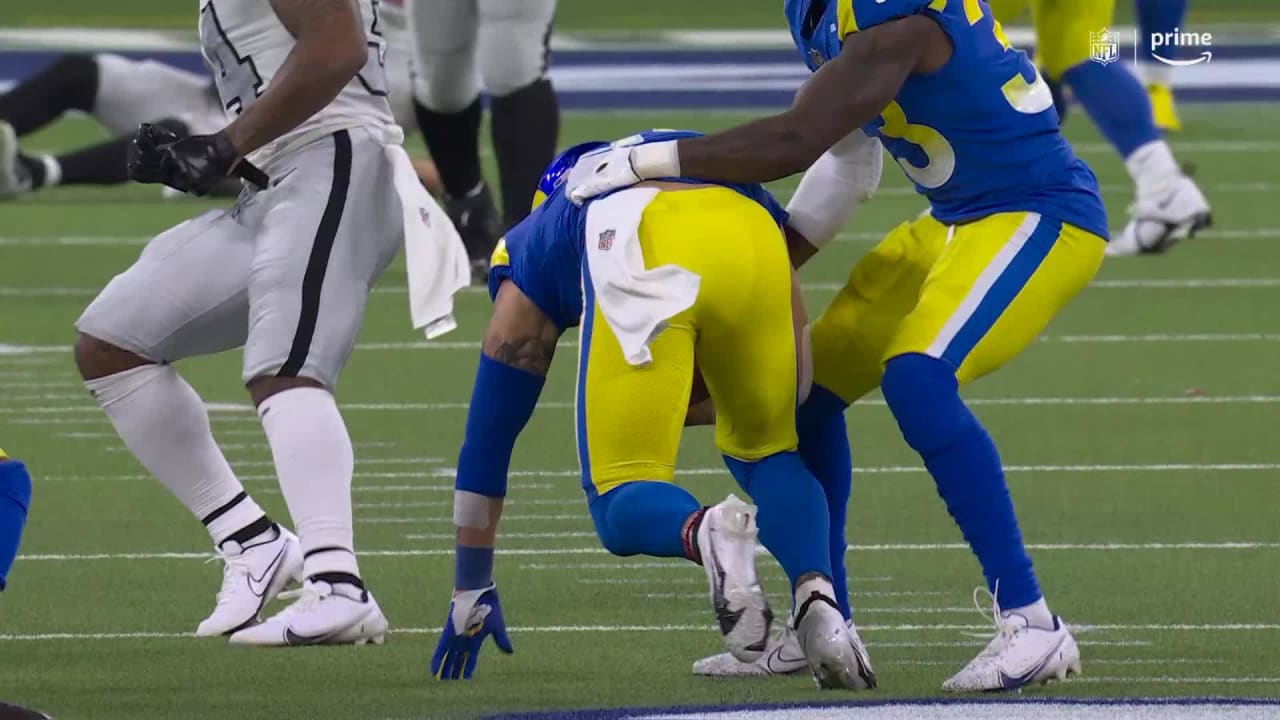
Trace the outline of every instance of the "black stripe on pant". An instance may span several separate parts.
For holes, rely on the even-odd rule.
[[[288,357],[278,373],[279,377],[296,377],[305,364],[314,335],[318,318],[323,284],[333,245],[341,222],[350,184],[352,161],[352,145],[348,131],[342,130],[333,134],[334,146],[333,178],[330,193],[318,227],[302,282],[299,320]]]

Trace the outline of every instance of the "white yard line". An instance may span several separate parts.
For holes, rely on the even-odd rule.
[[[576,633],[656,633],[713,631],[714,627],[708,624],[665,624],[661,625],[578,625],[516,626],[508,629],[513,633],[544,633],[553,634]],[[65,632],[0,634],[0,641],[107,640],[153,639],[176,639],[195,638],[192,632],[134,631],[130,632]],[[870,624],[858,626],[861,632],[922,632],[985,631],[991,629],[986,625],[946,624]],[[1158,677],[1093,677],[1093,682],[1147,682],[1151,683],[1178,682],[1210,683],[1215,682],[1246,682],[1269,683],[1280,682],[1280,678],[1259,677],[1255,678],[1186,678],[1162,676]],[[1222,625],[1188,626],[1171,625],[1167,626],[1115,626],[1131,629],[1146,629],[1167,632],[1198,630],[1280,630],[1280,625]],[[391,629],[391,634],[418,635],[432,635],[440,632],[440,627],[407,627]],[[1091,676],[1083,676],[1075,681],[1088,680]],[[892,646],[886,643],[880,647]]]
[[[1184,395],[1147,397],[1137,396],[1025,397],[972,397],[966,399],[966,404],[973,406],[1106,406],[1266,404],[1280,403],[1280,395],[1254,394],[1250,395]],[[369,403],[345,403],[340,406],[343,411],[377,412],[466,411],[469,407],[468,403]],[[0,414],[23,415],[100,415],[100,408],[86,402],[82,405],[40,405],[25,407],[0,408]],[[257,422],[250,406],[231,403],[211,403],[206,406],[218,421]],[[573,410],[574,402],[546,400],[538,404],[539,409]],[[220,435],[261,436],[261,430],[228,429],[214,433]],[[67,437],[114,437],[113,433],[63,433]],[[1096,342],[1113,342],[1117,336],[1063,336],[1072,339],[1085,337],[1094,338]],[[862,405],[884,406],[885,402],[877,397],[858,401]],[[1153,343],[1170,337],[1151,334]],[[1244,339],[1253,339],[1258,336],[1251,335]]]
[[[1118,683],[1129,684],[1208,685],[1231,684],[1280,684],[1280,677],[1237,677],[1233,676],[1219,677],[1136,676],[1096,676],[1085,675],[1071,679],[1070,683]]]
[[[356,518],[357,522],[368,524],[453,524],[452,514],[435,517],[426,517],[408,518],[404,517],[382,518],[378,517],[368,518],[362,517]],[[575,514],[556,514],[552,515],[538,514],[531,515],[521,514],[503,514],[502,521],[590,521],[590,516],[584,508],[583,512]],[[505,532],[502,537],[509,537]]]
[[[1206,550],[1223,551],[1269,549],[1280,549],[1280,543],[1258,542],[1188,542],[1184,543],[1071,543],[1027,544],[1028,549],[1043,551],[1081,551],[1098,552],[1145,550],[1156,551],[1183,550]],[[171,552],[102,553],[34,553],[19,555],[18,562],[93,562],[123,560],[207,560],[211,555],[206,552]],[[609,556],[606,551],[596,546],[583,547],[515,548],[503,547],[498,550],[499,555],[524,556],[569,556],[586,555]],[[968,546],[962,543],[910,544],[878,544],[849,546],[849,553],[872,551],[903,552],[932,551],[969,551]],[[455,554],[453,547],[385,550],[361,550],[360,557],[389,557],[393,558],[447,556]],[[596,537],[594,532],[565,533],[503,534],[503,538],[532,537],[546,539],[568,537],[579,538]],[[600,569],[630,569],[642,567],[684,567],[683,560],[655,564],[637,563],[599,564]],[[527,569],[581,569],[589,565],[574,563],[558,568],[551,565],[532,564],[521,566]],[[1123,629],[1121,626],[1083,626],[1089,629]],[[451,533],[426,538],[453,540],[455,536]],[[423,536],[409,536],[416,539]]]
[[[1157,463],[1149,464],[1018,465],[1005,465],[1005,471],[1011,473],[1049,473],[1164,472],[1249,472],[1280,470],[1280,463]],[[355,479],[399,479],[438,480],[452,477],[457,474],[455,468],[425,468],[418,472],[355,472]],[[37,483],[120,481],[148,480],[151,476],[136,474],[119,475],[90,475],[44,476],[37,479]],[[917,474],[927,472],[922,466],[908,465],[904,466],[855,466],[855,475],[874,475]],[[412,485],[355,485],[357,491],[386,491],[406,489],[417,490],[433,489],[453,491],[453,483],[425,483]],[[577,478],[581,472],[576,469],[560,470],[518,470],[507,473],[511,477],[536,478]],[[721,467],[687,468],[676,471],[679,476],[718,476],[727,474],[727,470]],[[239,479],[249,482],[275,480],[275,474],[244,474]],[[522,483],[518,487],[522,489],[553,486]],[[568,486],[558,485],[562,489]]]

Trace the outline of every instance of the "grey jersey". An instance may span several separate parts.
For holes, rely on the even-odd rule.
[[[214,76],[222,102],[229,116],[234,117],[252,106],[267,90],[296,42],[267,0],[200,0],[199,28],[203,55]],[[287,134],[254,153],[250,158],[265,164],[289,149],[338,130],[359,127],[373,128],[395,125],[387,99],[389,89],[385,65],[386,44],[382,36],[382,20],[379,16],[379,0],[359,0],[369,47],[367,63],[330,104]]]

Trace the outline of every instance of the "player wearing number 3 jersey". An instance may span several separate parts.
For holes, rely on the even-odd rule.
[[[197,194],[253,163],[256,176],[231,209],[209,211],[155,237],[132,266],[110,281],[79,319],[76,358],[82,377],[131,452],[204,524],[226,566],[215,610],[196,630],[202,636],[228,635],[235,645],[282,645],[379,642],[388,623],[365,586],[354,551],[351,497],[353,454],[350,438],[332,393],[359,331],[369,293],[407,236],[418,244],[418,256],[438,264],[423,290],[430,309],[447,316],[451,291],[468,284],[465,252],[458,237],[424,238],[423,223],[433,217],[447,226],[446,218],[417,181],[388,104],[377,0],[201,0],[199,25],[202,49],[231,122],[218,133],[181,138],[144,124],[135,137],[130,155],[130,176]],[[258,410],[297,537],[270,520],[245,491],[214,440],[204,404],[170,363],[243,346],[242,378]],[[304,585],[296,602],[259,624],[261,610],[295,579]]]
[[[957,388],[1002,366],[1026,348],[1065,304],[1092,280],[1104,256],[1108,223],[1094,175],[1061,137],[1049,89],[1025,54],[1012,48],[983,0],[786,0],[786,13],[794,40],[814,72],[788,111],[708,136],[603,151],[583,158],[569,175],[569,196],[581,199],[649,177],[682,176],[743,183],[772,181],[809,168],[788,208],[794,261],[801,262],[830,240],[879,181],[882,143],[930,203],[932,211],[895,229],[859,264],[813,329],[815,385],[798,418],[802,454],[827,491],[831,517],[831,550],[837,576],[843,567],[845,515],[851,469],[843,413],[847,405],[879,385],[908,443],[919,453],[949,511],[979,560],[995,600],[996,636],[982,653],[943,685],[948,691],[1009,690],[1079,670],[1079,651],[1064,623],[1048,610],[1023,541],[996,448],[987,432],[962,401]]]

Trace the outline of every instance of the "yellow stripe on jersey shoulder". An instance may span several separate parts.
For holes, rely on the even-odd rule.
[[[855,0],[839,0],[838,5],[837,19],[838,27],[838,35],[842,39],[848,35],[860,31],[854,13],[854,4]]]
[[[498,243],[491,255],[490,262],[490,266],[510,266],[510,260],[509,252],[506,245],[505,237],[499,239]]]

